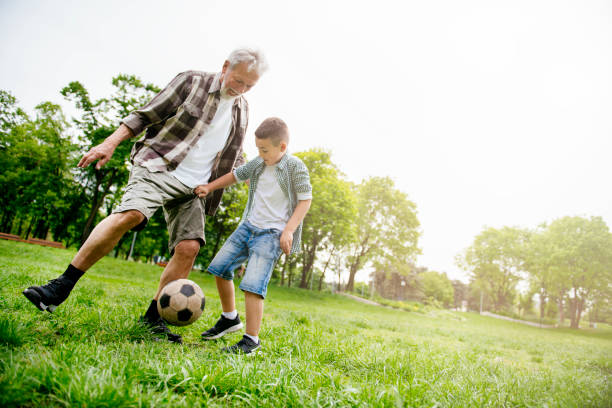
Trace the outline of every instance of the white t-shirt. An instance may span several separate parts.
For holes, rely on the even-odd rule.
[[[171,174],[188,187],[194,188],[198,185],[207,184],[210,178],[213,164],[218,153],[222,150],[226,143],[231,129],[232,121],[232,108],[235,98],[221,98],[216,113],[207,129],[195,145],[191,148],[186,156]]]
[[[283,231],[290,217],[290,205],[289,200],[282,190],[276,178],[276,165],[271,166],[266,166],[262,173],[258,179],[251,211],[249,215],[248,221],[255,226],[262,229],[275,228]]]

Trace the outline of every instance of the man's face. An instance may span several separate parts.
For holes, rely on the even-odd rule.
[[[264,163],[268,166],[274,165],[280,161],[287,148],[287,143],[281,141],[277,147],[272,142],[270,138],[262,139],[256,137],[255,139],[257,148],[260,156],[264,161]]]
[[[255,71],[247,71],[247,63],[240,63],[229,69],[229,61],[225,61],[223,66],[221,79],[222,83],[221,88],[221,94],[223,97],[232,98],[236,97],[248,91],[257,83],[259,76]]]

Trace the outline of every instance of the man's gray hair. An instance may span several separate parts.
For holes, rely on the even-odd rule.
[[[240,63],[247,63],[247,69],[249,72],[254,70],[260,77],[268,68],[268,64],[263,53],[259,50],[248,48],[238,48],[230,53],[227,59],[230,64],[229,69]]]

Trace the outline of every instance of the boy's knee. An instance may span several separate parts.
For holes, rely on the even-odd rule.
[[[183,240],[175,247],[174,251],[174,255],[183,257],[192,258],[196,257],[200,249],[201,245],[199,240]]]

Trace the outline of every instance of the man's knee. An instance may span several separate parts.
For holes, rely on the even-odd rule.
[[[199,251],[201,246],[200,241],[196,240],[183,240],[177,244],[174,250],[174,255],[187,258],[191,258],[195,259]]]
[[[131,229],[141,224],[145,220],[145,216],[141,212],[137,210],[128,210],[126,211],[112,214],[113,220],[116,224],[124,227],[128,229]]]

